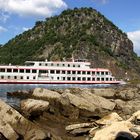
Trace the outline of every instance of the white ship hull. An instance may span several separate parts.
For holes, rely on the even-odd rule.
[[[90,68],[90,63],[88,62],[75,61],[71,62],[52,62],[44,61],[40,62],[36,61],[27,61],[25,66],[14,66],[10,65],[4,66],[0,66],[0,83],[3,84],[119,84],[122,82],[117,80],[116,80],[108,69],[98,68]]]
[[[90,81],[79,81],[81,82],[75,81],[52,81],[38,80],[33,80],[35,81],[29,80],[18,80],[20,81],[12,80],[0,80],[0,84],[121,84],[121,81],[92,81],[94,82]]]

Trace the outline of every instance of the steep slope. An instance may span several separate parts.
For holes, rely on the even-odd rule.
[[[93,67],[103,67],[111,69],[116,76],[123,78],[126,70],[128,74],[124,76],[130,75],[131,79],[132,77],[139,78],[140,70],[140,61],[136,54],[133,51],[133,46],[132,42],[128,39],[126,34],[119,29],[115,25],[94,9],[90,8],[82,8],[78,9],[76,8],[73,10],[68,10],[64,11],[61,15],[46,19],[46,21],[38,21],[34,27],[34,28],[21,34],[17,36],[6,44],[0,49],[0,63],[5,63],[20,64],[27,60],[42,60],[46,59],[51,60],[66,60],[71,58],[73,53],[75,58],[82,58],[87,59],[91,62]]]

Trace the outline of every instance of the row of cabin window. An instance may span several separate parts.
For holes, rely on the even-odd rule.
[[[74,77],[62,77],[62,80],[65,81],[65,80],[70,81],[111,81],[114,79],[112,77],[108,78],[104,78],[96,77],[98,78],[84,77],[76,77],[78,78]],[[57,80],[61,80],[61,77],[57,77]]]
[[[55,66],[60,67],[58,66],[65,67],[80,67],[80,65],[70,64],[60,64],[48,63],[39,63],[39,66]]]
[[[21,79],[36,79],[36,77],[34,75],[32,78],[28,76],[27,75],[26,78],[25,77],[24,75],[24,77],[22,76],[2,76],[4,75],[0,76],[0,79],[9,79],[13,80],[16,79],[20,80]]]
[[[95,75],[107,75],[110,73],[108,72],[99,72],[91,71],[93,72],[89,71],[67,71],[61,70],[63,71],[57,70],[50,70],[50,74],[83,74],[92,75],[90,74]]]
[[[50,70],[50,74],[61,74],[59,73],[64,74],[83,74],[92,75],[90,74],[95,75],[107,75],[110,73],[108,72],[99,72],[91,71],[93,72],[89,71],[67,71],[61,70],[63,71],[57,70]],[[1,67],[0,72],[8,72],[19,73],[17,72],[22,73],[36,73],[37,71],[37,70],[23,69],[6,69],[2,68]],[[48,70],[39,70],[39,73],[48,73]]]
[[[6,69],[2,68],[1,67],[0,72],[6,72],[10,73],[11,72],[16,73],[20,72],[21,73],[36,73],[37,71],[38,70],[33,70],[27,69],[23,70],[25,69]]]

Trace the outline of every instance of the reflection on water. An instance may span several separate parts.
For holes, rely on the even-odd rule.
[[[86,88],[103,87],[106,87],[110,85],[97,84],[99,85],[94,85],[90,84],[92,85],[87,84],[89,85],[84,84],[86,85],[74,84],[60,84],[62,85],[56,84],[0,84],[0,98],[6,102],[11,105],[15,105],[19,104],[20,100],[20,99],[9,97],[8,98],[6,93],[9,92],[11,92],[19,90],[29,90],[33,89],[37,87],[41,87],[50,89],[63,88],[71,88],[75,87]]]

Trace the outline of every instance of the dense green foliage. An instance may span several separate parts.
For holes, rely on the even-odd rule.
[[[52,17],[50,18],[46,18],[46,21],[37,21],[34,28],[19,35],[14,38],[7,43],[2,47],[0,49],[0,63],[6,64],[10,63],[15,64],[23,64],[27,60],[42,60],[46,59],[51,60],[61,60],[70,59],[73,53],[75,58],[85,58],[92,62],[93,66],[104,67],[114,67],[114,65],[123,69],[130,69],[137,65],[135,72],[139,72],[139,66],[137,66],[139,62],[138,57],[134,54],[133,49],[132,42],[128,39],[126,34],[124,33],[110,21],[101,14],[95,10],[91,8],[83,8],[77,9],[76,7],[73,11],[69,9],[61,13],[61,15]]]

